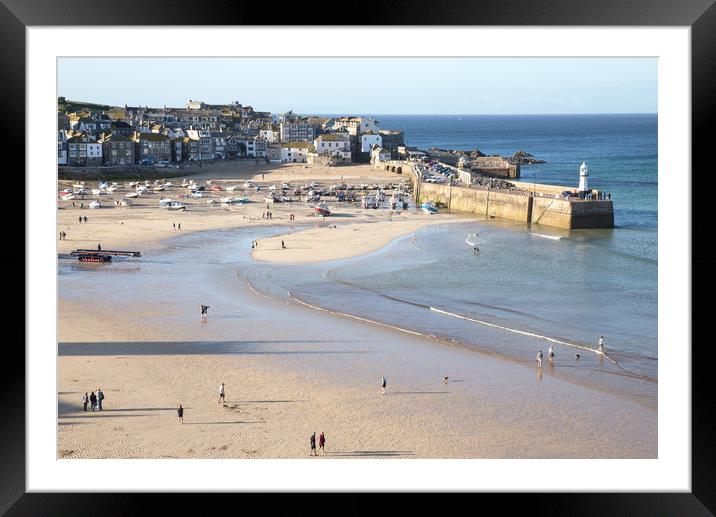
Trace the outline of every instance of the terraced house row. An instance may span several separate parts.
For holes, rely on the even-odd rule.
[[[372,156],[395,154],[404,143],[402,131],[377,129],[378,122],[369,117],[321,117],[296,114],[290,111],[282,114],[255,111],[251,106],[244,106],[237,102],[223,105],[212,105],[191,99],[184,108],[153,108],[137,106],[114,107],[70,101],[60,96],[58,100],[58,166],[124,166],[221,160],[256,159],[279,162],[322,162],[334,165],[353,161],[368,162]]]

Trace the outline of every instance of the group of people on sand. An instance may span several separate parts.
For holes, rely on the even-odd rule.
[[[313,432],[309,439],[310,445],[310,451],[309,456],[317,456],[316,441],[316,434],[317,433]],[[321,432],[318,438],[318,448],[320,448],[322,452],[325,452],[325,437],[324,432]]]
[[[65,231],[60,231],[59,234],[59,240],[66,240],[66,235],[67,235]]]
[[[88,218],[85,216],[78,216],[79,223],[81,224],[82,222],[86,223],[88,222]]]
[[[103,409],[102,405],[104,398],[104,394],[99,387],[96,392],[93,391],[89,394],[86,392],[82,398],[83,406],[83,411],[87,412],[87,405],[90,404],[90,409],[92,412],[97,411],[102,411]]]
[[[604,337],[600,336],[598,344],[597,351],[599,354],[604,355]],[[541,348],[536,355],[536,362],[538,367],[542,368],[543,358],[543,354]],[[554,352],[553,347],[554,346],[550,345],[547,356],[550,361],[554,358]],[[575,354],[575,359],[578,360],[580,359],[580,354]]]
[[[181,223],[174,223],[173,221],[172,225],[174,230],[181,230]]]
[[[263,212],[262,217],[262,219],[272,219],[272,212],[268,210],[265,212]]]

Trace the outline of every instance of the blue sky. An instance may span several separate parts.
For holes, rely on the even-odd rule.
[[[58,95],[75,100],[115,105],[182,106],[191,98],[217,104],[238,101],[259,111],[310,113],[398,114],[557,114],[580,113],[657,113],[657,58],[58,58]]]

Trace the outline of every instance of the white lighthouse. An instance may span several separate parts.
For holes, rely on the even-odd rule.
[[[583,162],[580,167],[579,187],[578,191],[585,192],[589,190],[588,185],[588,170],[585,162]]]

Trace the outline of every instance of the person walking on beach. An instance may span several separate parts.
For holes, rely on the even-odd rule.
[[[177,225],[177,228],[180,232],[181,230],[181,225],[180,221]]]
[[[281,241],[282,249],[286,249],[285,243],[283,240]]]
[[[542,366],[542,364],[543,354],[541,350],[539,350],[536,357],[537,366],[541,368]]]
[[[98,388],[97,393],[97,400],[98,410],[101,411],[102,411],[102,402],[104,399],[104,395],[100,388]]]
[[[205,305],[201,304],[203,305],[200,305],[201,311],[201,317],[202,319],[206,319],[208,312],[208,310],[209,306]]]
[[[553,347],[551,344],[548,350],[548,359],[552,360],[554,356]]]
[[[219,388],[219,397],[217,401],[217,403],[221,402],[225,402],[225,384],[223,383],[222,382]]]
[[[325,440],[325,436],[323,432],[321,432],[319,436],[319,447],[324,453]]]
[[[183,418],[184,410],[181,404],[180,404],[177,410],[177,415],[179,424],[183,424]]]
[[[86,391],[82,399],[83,405],[83,411],[86,412],[87,410],[87,405],[89,401],[89,398],[87,393]]]
[[[599,340],[598,349],[598,350],[602,355],[604,352],[604,339],[602,335]]]
[[[88,220],[87,216],[85,216],[84,215],[83,220],[85,224],[89,221]]]
[[[309,456],[316,456],[316,439],[315,432],[311,435],[310,440],[310,451]]]
[[[382,394],[384,395],[386,394],[387,382],[386,378],[383,375],[381,382]]]
[[[173,227],[173,230],[177,231],[176,230],[176,223],[172,223]]]
[[[78,217],[79,221],[79,224],[83,223],[82,222],[82,216],[80,216]]]
[[[95,410],[96,404],[97,402],[97,398],[94,392],[91,392],[90,397],[91,411],[94,412]]]
[[[101,251],[101,245],[102,244],[98,243],[97,248],[98,251]]]

